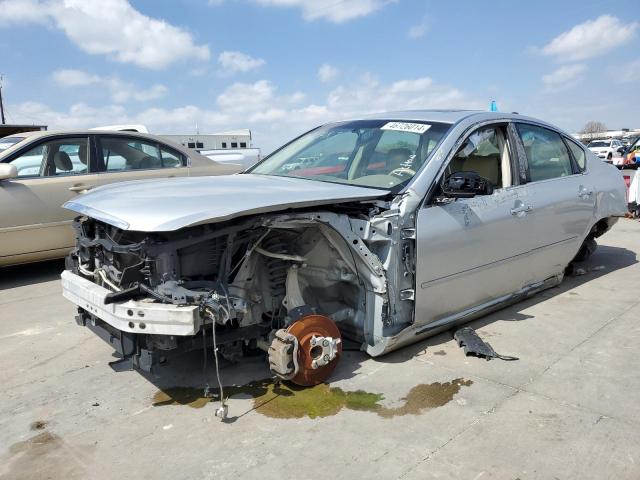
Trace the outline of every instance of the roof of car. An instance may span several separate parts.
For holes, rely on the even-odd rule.
[[[478,120],[505,119],[503,118],[526,120],[531,120],[541,123],[548,123],[543,121],[522,115],[516,112],[495,112],[479,110],[468,110],[445,109],[441,110],[411,110],[383,112],[369,115],[360,118],[386,120],[421,121],[446,123],[453,124],[470,117],[478,117]]]
[[[370,119],[388,119],[412,121],[424,121],[446,123],[455,123],[464,118],[477,113],[487,113],[474,110],[452,110],[413,110],[395,111],[383,112],[364,116],[364,118]]]
[[[117,135],[137,137],[146,137],[152,139],[160,140],[166,142],[166,140],[162,137],[146,133],[126,131],[104,130],[94,129],[86,129],[82,130],[55,130],[39,131],[23,132],[11,136],[17,137],[34,138],[42,138],[50,136],[65,135],[94,135],[98,134]]]
[[[183,146],[169,139],[155,135],[146,133],[122,131],[104,130],[59,130],[37,131],[25,132],[11,136],[16,137],[24,137],[24,140],[13,145],[7,149],[1,152],[2,156],[8,155],[21,148],[27,142],[31,143],[39,139],[61,135],[81,136],[90,135],[100,135],[121,136],[137,138],[144,138],[163,143],[191,157],[203,157],[196,151]]]

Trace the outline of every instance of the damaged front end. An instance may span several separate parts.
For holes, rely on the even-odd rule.
[[[395,335],[413,322],[414,242],[411,229],[400,229],[398,213],[383,201],[372,201],[332,206],[322,210],[308,210],[242,217],[220,223],[199,225],[168,232],[141,232],[125,230],[89,217],[79,217],[75,222],[77,244],[62,275],[64,296],[78,306],[77,323],[88,327],[113,346],[121,360],[111,363],[115,369],[136,368],[151,372],[169,357],[196,349],[215,347],[216,353],[230,360],[261,350],[267,353],[273,374],[301,385],[314,385],[327,379],[335,367],[346,342],[351,342],[373,355],[384,353],[384,339]]]

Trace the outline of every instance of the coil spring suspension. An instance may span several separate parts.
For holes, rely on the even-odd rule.
[[[288,266],[288,262],[279,259],[271,258],[266,258],[265,263],[269,280],[269,284],[274,305],[280,305],[286,293],[286,282]],[[291,244],[281,237],[271,237],[265,239],[262,243],[262,247],[267,250],[274,253],[288,253],[287,246]]]

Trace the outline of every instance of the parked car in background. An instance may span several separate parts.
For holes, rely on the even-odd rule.
[[[609,139],[605,140],[595,140],[590,142],[586,147],[606,162],[618,165],[621,161],[625,149],[620,140],[614,139]]]
[[[517,114],[459,111],[414,111],[388,113],[321,126],[285,145],[243,174],[214,178],[185,178],[108,186],[72,200],[64,206],[76,213],[77,244],[62,275],[63,295],[79,307],[78,322],[109,341],[120,353],[119,369],[130,365],[149,371],[170,355],[213,344],[216,354],[231,358],[259,349],[266,351],[273,374],[305,386],[326,381],[340,359],[344,337],[375,357],[417,341],[559,284],[570,261],[585,259],[595,248],[595,238],[605,233],[627,210],[623,177],[564,132],[547,123]]]
[[[78,131],[61,132],[44,131],[21,134],[22,139],[0,153],[0,266],[64,257],[75,243],[71,224],[74,214],[62,208],[62,204],[92,189],[114,182],[162,177],[180,177],[236,173],[242,169],[238,166],[219,164],[191,150],[151,135],[122,132]]]
[[[261,158],[260,149],[258,148],[244,148],[240,149],[222,149],[200,150],[200,154],[217,162],[225,164],[233,164],[241,166],[243,169],[247,169],[259,162]]]

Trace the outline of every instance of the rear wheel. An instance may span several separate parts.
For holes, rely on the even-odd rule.
[[[593,237],[587,237],[583,243],[580,249],[572,261],[573,262],[582,262],[586,260],[594,253],[597,248],[597,243]]]

